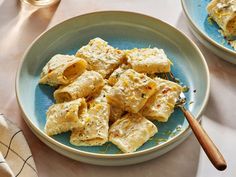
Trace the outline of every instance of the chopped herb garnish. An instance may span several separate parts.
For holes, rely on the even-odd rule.
[[[168,141],[166,140],[168,139],[160,138],[155,138],[154,141],[156,144],[160,144],[160,143]]]
[[[153,137],[151,137],[151,139],[150,137],[148,141],[152,141],[153,139]]]
[[[172,134],[172,131],[169,130],[162,133],[165,135],[169,135],[168,136]]]
[[[167,139],[161,138],[157,139],[161,142],[163,142],[167,141]]]
[[[182,130],[182,126],[180,125],[179,124],[176,128],[177,131],[181,131]]]
[[[120,74],[118,73],[114,76],[116,76],[116,78],[120,77]]]
[[[213,25],[213,22],[212,17],[209,16],[207,19],[208,23],[211,25]]]
[[[174,131],[176,132],[171,133],[170,137],[174,137],[175,136],[178,134],[178,131]]]
[[[183,86],[183,92],[188,92],[189,91],[189,87],[187,86]]]
[[[193,104],[195,102],[191,101],[190,101],[189,105]]]
[[[174,78],[174,82],[179,83],[180,83],[180,79],[176,78]]]

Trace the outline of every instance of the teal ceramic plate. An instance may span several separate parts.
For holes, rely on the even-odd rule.
[[[100,37],[109,42],[110,45],[122,49],[153,47],[163,48],[173,63],[172,70],[175,76],[179,78],[183,84],[189,86],[190,90],[186,95],[188,100],[186,106],[198,119],[206,104],[209,93],[209,74],[207,66],[203,56],[194,43],[173,27],[157,19],[143,15],[129,12],[124,12],[109,11],[105,12],[97,12],[76,17],[68,20],[56,26],[44,33],[35,40],[26,52],[19,68],[16,83],[16,90],[18,101],[24,115],[25,121],[36,135],[45,143],[58,152],[71,158],[89,163],[103,165],[123,165],[141,162],[158,156],[168,151],[184,140],[190,132],[188,124],[180,110],[176,109],[167,123],[161,123],[155,122],[159,130],[158,134],[147,142],[134,153],[122,154],[117,147],[108,142],[104,146],[88,147],[77,147],[70,144],[69,141],[70,132],[51,137],[47,136],[43,131],[46,119],[46,111],[50,105],[54,103],[53,94],[54,89],[48,86],[38,84],[40,73],[43,67],[52,56],[59,53],[64,54],[74,54],[82,46],[88,43],[89,40],[96,37]]]
[[[227,41],[218,31],[220,29],[218,25],[212,20],[208,20],[208,15],[206,10],[207,4],[212,0],[182,0],[182,5],[185,13],[187,17],[192,31],[195,36],[208,48],[213,51],[213,52],[227,61],[236,64],[236,51],[229,45]]]

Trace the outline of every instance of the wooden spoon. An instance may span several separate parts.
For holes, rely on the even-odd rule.
[[[201,146],[210,160],[211,162],[215,167],[217,169],[221,171],[225,170],[227,167],[226,161],[225,160],[221,153],[219,151],[215,144],[212,141],[208,135],[197,120],[194,117],[184,106],[180,106],[180,107],[186,118],[192,130],[199,142]]]

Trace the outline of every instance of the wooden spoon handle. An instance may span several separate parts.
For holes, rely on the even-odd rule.
[[[195,135],[205,152],[212,163],[218,170],[222,171],[226,169],[227,165],[224,159],[224,158],[215,145],[207,134],[199,123],[193,116],[190,112],[183,107],[181,107],[182,110],[184,114],[187,119],[190,126]]]

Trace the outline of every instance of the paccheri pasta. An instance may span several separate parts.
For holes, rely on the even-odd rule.
[[[236,0],[213,0],[208,4],[207,9],[207,11],[210,17],[211,18],[218,24],[221,29],[222,30],[219,30],[222,35],[226,37],[226,38],[234,49],[236,50],[235,40],[236,34]]]
[[[111,127],[109,131],[109,140],[120,148],[122,151],[127,153],[132,152],[139,148],[142,145],[158,131],[156,126],[150,121],[146,119],[146,118],[139,114],[135,114],[129,113],[117,120]]]
[[[59,87],[54,93],[54,97],[57,103],[74,100],[78,98],[86,97],[89,96],[89,95],[97,92],[103,87],[104,83],[102,76],[98,73],[94,71],[86,71],[80,76],[76,79],[71,84],[64,86]]]
[[[87,108],[87,106],[84,98],[80,99],[78,99],[73,101],[57,104],[52,104],[54,105],[50,106],[47,112],[47,119],[45,127],[45,131],[49,136],[58,134],[64,132],[66,132],[73,129],[73,128],[82,127],[83,122],[81,118],[81,117],[85,112]]]
[[[157,73],[165,73],[170,72],[171,64],[170,60],[167,57],[163,49],[154,48],[136,49],[136,48],[126,52],[127,60],[127,61],[132,67],[135,71],[143,73],[150,73],[148,74]]]
[[[124,57],[124,52],[120,50],[116,49],[111,46],[109,46],[107,42],[99,38],[96,38],[91,40],[88,44],[89,45],[84,46],[77,51],[76,56],[85,59],[88,63],[88,68],[86,69],[96,71],[102,75],[104,77],[105,77],[114,71],[114,69],[118,67],[122,61]]]
[[[48,108],[45,129],[46,134],[51,136],[71,130],[70,143],[76,146],[99,146],[109,141],[113,143],[125,153],[134,152],[147,141],[158,132],[157,126],[151,121],[155,120],[166,122],[173,111],[177,99],[182,91],[182,87],[178,84],[155,76],[156,74],[170,72],[171,63],[162,49],[152,48],[124,50],[124,51],[114,48],[105,41],[99,38],[95,38],[77,51],[76,56],[62,55],[56,55],[47,63],[43,69],[39,83],[58,87],[54,93],[56,103]]]
[[[83,59],[74,56],[57,54],[58,55],[53,56],[49,62],[45,65],[42,71],[40,81],[41,84],[47,84],[53,86],[69,84],[71,82],[78,76],[84,72],[87,66],[87,62]]]
[[[217,23],[221,28],[226,36],[236,36],[236,0],[213,0],[208,4],[207,9],[207,10],[209,14]]]
[[[123,73],[120,78],[112,88],[107,97],[109,103],[117,106],[128,112],[137,113],[144,105],[148,99],[149,98],[154,94],[157,88],[157,86],[154,80],[143,74],[141,74],[131,69],[129,69]]]
[[[154,80],[155,80],[158,86],[156,93],[150,98],[148,100],[142,109],[142,114],[150,119],[155,120],[157,120],[161,122],[167,122],[172,112],[176,102],[179,96],[182,91],[182,87],[180,85],[170,81],[159,78],[155,78]]]

